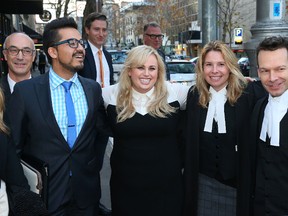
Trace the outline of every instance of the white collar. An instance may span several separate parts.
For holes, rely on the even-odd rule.
[[[267,135],[271,138],[270,141],[270,145],[277,146],[281,145],[280,144],[280,122],[287,112],[288,104],[288,90],[286,90],[281,96],[277,97],[272,97],[269,93],[268,103],[266,107],[264,112],[264,116],[261,130],[260,137],[261,140],[266,141],[266,135]]]
[[[132,95],[135,100],[139,100],[145,98],[149,98],[149,99],[153,98],[153,95],[155,87],[152,88],[152,89],[145,93],[141,93],[137,91],[132,87]]]
[[[224,88],[217,92],[214,88],[210,86],[209,91],[211,94],[210,102],[209,102],[207,114],[205,124],[204,131],[212,133],[213,120],[214,118],[217,123],[218,127],[218,133],[226,133],[226,123],[225,119],[224,106],[227,100],[227,98],[226,93],[227,95],[226,85]]]
[[[11,95],[13,93],[14,89],[14,87],[16,83],[10,76],[8,72],[7,76],[7,80],[10,88]],[[31,73],[30,76],[28,79],[31,79]]]
[[[99,49],[88,40],[87,40],[91,48],[92,52],[93,53],[97,54],[98,52],[98,50],[104,51],[103,50],[102,46],[100,49]]]

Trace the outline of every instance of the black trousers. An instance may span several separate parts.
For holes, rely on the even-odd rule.
[[[80,208],[77,204],[74,198],[72,191],[71,181],[70,179],[63,201],[63,204],[59,206],[59,208],[55,211],[49,214],[52,216],[98,216],[99,203],[91,205],[85,208]]]

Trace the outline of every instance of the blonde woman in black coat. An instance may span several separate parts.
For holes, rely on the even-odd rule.
[[[203,49],[197,63],[197,81],[195,86],[190,89],[187,99],[187,110],[185,165],[184,173],[185,183],[185,216],[215,216],[220,215],[225,216],[238,216],[249,215],[250,175],[249,168],[249,148],[248,144],[249,122],[250,117],[256,98],[254,94],[254,88],[256,83],[251,83],[247,84],[245,77],[240,72],[236,56],[228,46],[220,41],[211,41]]]
[[[4,104],[4,98],[3,93],[0,87],[0,178],[1,182],[0,197],[0,215],[2,216],[8,215],[9,210],[8,206],[8,202],[6,190],[6,184],[7,186],[7,190],[11,190],[11,187],[17,186],[22,187],[29,189],[27,181],[23,173],[22,167],[21,167],[19,159],[16,154],[16,151],[8,136],[8,129],[3,120]]]
[[[29,190],[29,186],[26,178],[24,175],[20,160],[16,154],[16,150],[14,144],[10,138],[9,133],[9,129],[5,124],[3,120],[4,104],[4,95],[0,87],[0,180],[1,184],[0,193],[0,216],[32,216],[30,215],[39,216],[43,216],[48,215],[46,208],[44,204],[39,195],[34,193]]]

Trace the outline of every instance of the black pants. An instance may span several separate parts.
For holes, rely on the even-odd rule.
[[[99,203],[91,205],[85,208],[80,208],[73,197],[71,183],[71,181],[69,181],[69,182],[66,193],[64,197],[63,204],[55,211],[50,214],[52,216],[98,216]]]

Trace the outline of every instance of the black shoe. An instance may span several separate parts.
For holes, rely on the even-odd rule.
[[[104,206],[103,204],[99,203],[99,213],[98,211],[99,216],[112,216],[112,210],[109,209]]]

